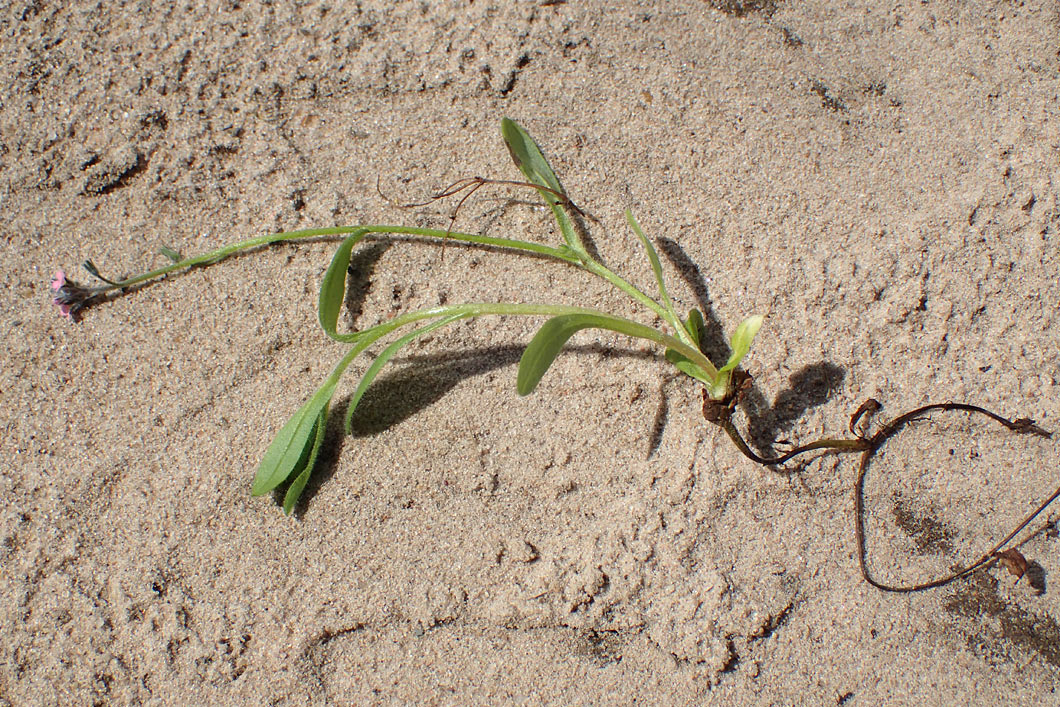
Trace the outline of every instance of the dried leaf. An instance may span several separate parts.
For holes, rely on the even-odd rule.
[[[867,415],[871,416],[882,408],[881,403],[873,398],[869,398],[860,406],[850,418],[849,429],[852,434],[857,434],[856,426],[863,416]]]
[[[1017,550],[1012,548],[1007,550],[995,553],[995,556],[998,560],[1011,574],[1016,576],[1016,582],[1023,577],[1027,570],[1028,566],[1028,562],[1024,556]]]

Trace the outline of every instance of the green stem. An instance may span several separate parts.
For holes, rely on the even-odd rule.
[[[459,315],[472,317],[490,315],[515,316],[555,316],[577,314],[586,314],[605,319],[609,325],[610,330],[633,337],[649,340],[668,348],[676,350],[712,375],[716,375],[716,370],[707,358],[696,348],[656,329],[631,320],[601,312],[593,309],[562,305],[507,303],[469,303],[458,305],[449,305],[421,310],[400,315],[384,323],[357,333],[363,336],[370,335],[384,335],[408,324],[427,319],[443,316]]]
[[[674,322],[665,308],[626,280],[595,260],[580,257],[568,248],[557,248],[533,242],[427,228],[384,225],[366,225],[313,228],[265,235],[232,244],[115,283],[102,291],[125,288],[181,270],[218,261],[239,252],[276,243],[324,236],[345,235],[358,232],[396,234],[434,238],[523,251],[549,257],[578,266],[606,280],[655,313],[674,327],[684,346],[672,346],[709,372],[713,372],[714,366],[701,355],[693,355],[689,352],[698,352],[691,340],[686,340],[687,334],[679,322]]]
[[[623,278],[595,260],[586,260],[582,266],[588,271],[606,280],[638,302],[654,312],[673,327],[681,339],[690,346],[694,344],[679,321],[675,321],[668,310],[638,288]],[[707,371],[713,371],[715,367],[711,364]]]
[[[557,259],[572,264],[579,264],[582,260],[567,248],[557,248],[537,243],[513,239],[498,238],[481,235],[424,228],[383,225],[367,225],[343,231],[349,233],[355,230],[363,230],[368,233],[384,233],[409,235],[435,238],[524,251]]]
[[[324,236],[351,234],[360,231],[368,233],[386,233],[438,238],[529,252],[579,265],[582,260],[567,250],[525,241],[425,228],[378,225],[346,226],[316,228],[271,234],[250,239],[233,244],[202,254],[114,283],[103,291],[129,287],[180,270],[221,260],[238,252],[275,243]]]
[[[381,326],[388,332],[408,323],[451,313],[464,312],[469,316],[492,314],[505,315],[534,315],[591,314],[608,318],[615,326],[614,330],[628,335],[653,341],[679,352],[711,375],[716,375],[717,369],[690,340],[684,341],[687,335],[680,323],[671,321],[670,313],[662,306],[623,278],[591,258],[584,258],[567,247],[557,248],[532,242],[426,228],[382,225],[324,227],[277,233],[246,240],[186,259],[113,284],[101,291],[125,288],[184,269],[221,260],[239,252],[275,243],[317,237],[358,233],[384,233],[436,238],[529,252],[576,265],[603,278],[657,314],[675,328],[680,339],[624,318],[614,317],[591,309],[553,305],[515,304],[475,304],[429,309],[400,316]]]

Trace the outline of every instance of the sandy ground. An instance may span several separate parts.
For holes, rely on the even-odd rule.
[[[315,325],[316,291],[336,240],[280,247],[182,275],[90,309],[77,325],[59,317],[48,296],[51,273],[90,258],[112,278],[163,265],[160,244],[191,254],[270,231],[365,222],[446,227],[452,202],[402,211],[375,190],[412,202],[463,176],[518,177],[498,133],[501,116],[516,118],[539,140],[574,200],[599,219],[589,231],[604,260],[647,290],[654,282],[622,212],[629,207],[670,255],[663,262],[680,309],[706,302],[715,325],[729,331],[750,312],[770,313],[746,367],[757,379],[748,423],[760,442],[844,434],[849,413],[875,395],[892,415],[931,401],[968,400],[1060,430],[1060,332],[1057,242],[1060,134],[1060,11],[1054,2],[869,2],[477,3],[79,3],[15,2],[0,15],[0,198],[4,255],[0,553],[0,692],[5,704],[961,704],[1060,703],[1060,543],[1050,530],[1023,544],[1039,589],[996,567],[941,589],[905,595],[882,593],[861,580],[853,534],[853,457],[819,458],[785,475],[754,466],[700,416],[698,390],[643,344],[594,331],[579,334],[533,396],[514,394],[517,357],[540,320],[487,318],[459,324],[417,344],[387,369],[343,437],[341,408],[356,378],[341,388],[320,471],[293,519],[248,489],[264,447],[345,352]],[[1057,484],[1057,444],[1013,435],[960,413],[918,424],[887,445],[865,484],[871,565],[884,579],[915,581],[976,557]],[[549,299],[652,321],[620,295],[569,266],[481,249],[380,240],[357,251],[356,326],[442,302]],[[494,188],[467,201],[458,228],[555,243],[549,216],[521,192]]]

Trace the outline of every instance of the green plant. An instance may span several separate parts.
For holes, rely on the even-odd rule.
[[[872,436],[860,431],[857,423],[880,406],[873,400],[859,408],[848,425],[855,436],[847,439],[827,438],[793,448],[778,457],[764,458],[753,452],[731,420],[751,378],[739,368],[764,320],[763,314],[750,315],[738,325],[730,341],[730,359],[718,365],[704,355],[704,313],[694,309],[681,319],[667,290],[658,254],[630,211],[625,218],[643,246],[657,286],[657,297],[650,296],[596,259],[585,246],[568,211],[580,214],[534,141],[519,125],[505,118],[500,127],[512,157],[527,182],[474,178],[459,182],[438,196],[452,195],[491,182],[535,188],[554,215],[563,242],[554,245],[428,228],[376,225],[308,229],[254,238],[187,259],[168,248],[161,251],[174,262],[165,267],[119,281],[105,279],[90,260],[83,267],[106,284],[92,288],[77,285],[60,270],[52,281],[53,300],[64,316],[74,319],[82,308],[114,293],[186,268],[211,264],[237,252],[283,241],[335,235],[345,236],[324,275],[319,292],[318,319],[323,330],[331,339],[349,346],[328,377],[279,431],[262,458],[250,492],[259,497],[288,484],[283,500],[283,512],[291,514],[312,473],[324,438],[330,403],[345,372],[358,356],[386,339],[390,340],[366,369],[346,407],[346,432],[360,400],[383,367],[404,347],[421,336],[459,320],[487,315],[548,317],[524,351],[519,364],[516,387],[519,395],[531,394],[572,335],[583,329],[597,328],[647,340],[662,347],[667,361],[703,385],[703,415],[708,421],[722,428],[745,456],[759,464],[775,466],[810,451],[863,453],[856,486],[857,536],[863,575],[879,588],[902,591],[938,586],[995,561],[1017,561],[999,550],[1060,495],[1060,488],[1012,533],[974,564],[943,579],[908,587],[889,587],[874,581],[865,565],[865,548],[861,520],[861,485],[871,457],[886,440],[909,422],[933,411],[960,410],[982,414],[1016,432],[1049,435],[1027,418],[1011,421],[976,406],[954,403],[924,406],[884,424]],[[470,303],[440,306],[402,314],[386,322],[360,331],[338,332],[337,324],[346,289],[346,275],[354,247],[369,234],[406,235],[483,245],[560,260],[604,279],[665,323],[674,334],[591,308],[549,304],[519,303]]]
[[[500,126],[514,161],[553,212],[564,243],[556,246],[434,229],[391,226],[310,229],[247,240],[194,258],[182,259],[170,250],[171,265],[145,274],[89,290],[67,281],[61,272],[53,282],[57,303],[69,317],[90,301],[110,291],[126,288],[183,268],[212,263],[234,253],[270,243],[326,235],[346,234],[321,282],[318,305],[319,324],[330,338],[351,346],[319,388],[279,431],[262,459],[252,486],[252,495],[261,496],[290,481],[283,503],[284,512],[291,514],[314,467],[324,434],[329,405],[340,381],[350,364],[371,346],[405,328],[412,328],[386,346],[366,370],[346,407],[346,429],[362,396],[385,364],[413,339],[462,319],[488,315],[549,316],[525,350],[518,369],[517,388],[519,395],[531,394],[571,336],[582,329],[600,328],[663,345],[667,359],[683,372],[702,382],[712,400],[725,400],[733,394],[733,374],[747,353],[764,317],[757,315],[743,320],[733,336],[731,358],[718,367],[702,353],[699,343],[703,315],[694,309],[684,321],[678,316],[666,289],[658,255],[630,212],[625,217],[645,248],[660,292],[655,300],[589,254],[565,209],[571,205],[560,183],[535,142],[518,124],[505,118]],[[346,276],[353,248],[370,233],[400,234],[475,243],[546,256],[566,262],[603,278],[663,320],[674,331],[673,335],[631,320],[589,308],[549,304],[496,303],[472,303],[434,307],[404,314],[366,330],[340,334],[337,323],[346,288]],[[89,272],[103,280],[90,260],[84,264]]]

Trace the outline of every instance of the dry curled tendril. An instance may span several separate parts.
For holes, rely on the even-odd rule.
[[[732,421],[734,410],[751,386],[751,376],[740,370],[740,378],[730,396],[722,400],[713,400],[704,393],[703,414],[706,420],[722,428],[743,454],[756,463],[772,467],[782,465],[803,454],[815,451],[830,453],[861,453],[854,489],[855,536],[861,573],[866,582],[883,591],[905,593],[925,590],[942,586],[969,575],[979,569],[999,563],[1020,581],[1028,569],[1028,561],[1017,548],[1002,549],[1037,518],[1060,494],[1060,486],[1002,539],[972,563],[935,580],[907,585],[892,585],[877,580],[869,570],[864,529],[864,480],[872,459],[885,443],[908,424],[933,412],[961,411],[984,416],[1017,434],[1031,434],[1050,439],[1052,434],[1038,426],[1029,418],[1007,419],[991,411],[975,405],[952,402],[924,405],[880,425],[870,436],[863,423],[883,407],[877,400],[870,398],[858,408],[851,417],[848,427],[854,437],[843,439],[825,438],[795,447],[776,457],[761,457],[752,450]]]

